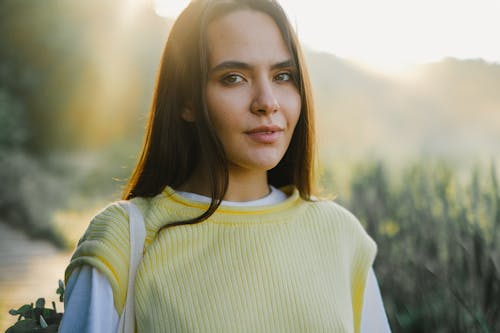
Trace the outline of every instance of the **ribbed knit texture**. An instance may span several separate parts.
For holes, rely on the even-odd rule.
[[[301,199],[297,191],[288,187],[290,198],[276,205],[257,207],[220,207],[212,217],[197,225],[179,226],[158,230],[173,221],[184,220],[198,215],[208,206],[183,198],[168,187],[162,194],[150,199],[138,198],[133,200],[143,213],[147,232],[145,254],[139,268],[136,281],[136,314],[138,333],[169,332],[359,332],[365,281],[376,252],[376,246],[352,214],[331,201],[308,202]],[[95,267],[107,276],[112,287],[116,309],[120,314],[124,304],[128,276],[129,244],[128,218],[117,205],[113,203],[94,218],[79,245],[66,272],[66,280],[76,266],[87,264]]]

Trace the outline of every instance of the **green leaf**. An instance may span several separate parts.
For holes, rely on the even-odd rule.
[[[35,308],[36,306],[36,308],[43,309],[45,305],[45,299],[43,298],[38,298],[40,299],[37,299],[36,304]]]
[[[25,317],[27,312],[31,311],[33,308],[33,304],[30,305],[26,304],[17,309],[18,310],[12,309],[9,312],[9,314],[16,316],[16,315],[20,315]]]
[[[65,290],[63,281],[59,279],[59,286],[56,292],[56,293],[60,295],[59,299],[61,303],[62,302],[64,301],[64,292]]]

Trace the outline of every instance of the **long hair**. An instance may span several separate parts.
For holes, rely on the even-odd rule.
[[[209,182],[212,200],[207,210],[201,215],[193,219],[174,223],[168,226],[201,222],[206,219],[215,212],[226,192],[228,184],[227,159],[222,145],[209,119],[205,96],[208,73],[208,49],[206,32],[209,24],[218,18],[240,9],[251,9],[267,14],[274,20],[291,55],[296,71],[294,79],[301,97],[301,112],[289,146],[282,160],[272,169],[268,171],[268,183],[276,187],[294,184],[303,199],[309,200],[312,193],[314,166],[314,126],[312,97],[309,79],[298,40],[281,6],[275,0],[193,0],[176,20],[171,29],[161,58],[145,139],[138,163],[123,194],[123,199],[130,199],[134,197],[152,197],[162,192],[166,186],[176,188],[186,182],[192,174],[199,161],[204,161]],[[196,122],[188,122],[182,119],[181,114],[187,106],[196,114]]]

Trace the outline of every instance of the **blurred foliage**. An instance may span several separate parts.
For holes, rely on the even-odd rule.
[[[134,13],[135,20],[130,22],[122,10],[122,1],[78,1],[50,0],[44,1],[6,0],[0,2],[0,177],[3,189],[0,193],[0,221],[22,230],[34,237],[49,239],[59,247],[67,245],[51,225],[53,211],[85,197],[92,199],[113,194],[116,199],[119,195],[118,185],[112,178],[125,179],[135,161],[128,156],[134,155],[140,143],[157,64],[169,22],[156,16],[151,9]],[[116,160],[127,160],[127,165],[118,170]]]
[[[466,184],[446,163],[417,163],[407,168],[398,176],[389,177],[388,169],[381,161],[360,165],[353,170],[350,186],[350,197],[342,200],[365,225],[368,231],[378,244],[378,252],[375,268],[393,332],[500,332],[500,197],[496,165],[492,165],[489,173],[477,167]],[[326,180],[336,178],[330,175]],[[323,184],[331,188],[333,184]]]
[[[8,151],[2,150],[0,154],[0,182],[3,188],[0,195],[0,203],[1,221],[24,231],[29,235],[33,237],[48,239],[58,247],[63,249],[66,245],[62,237],[52,228],[50,221],[51,207],[62,200],[65,193],[64,184],[53,171],[47,169],[39,161],[23,151],[13,150]]]
[[[78,1],[50,0],[44,1],[6,0],[0,2],[0,108],[0,120],[3,128],[9,129],[0,134],[0,148],[6,144],[5,140],[36,153],[46,153],[56,150],[93,149],[131,137],[140,140],[143,121],[138,121],[147,110],[154,81],[154,75],[168,28],[168,22],[156,16],[152,10],[137,10],[132,21],[123,14],[123,4],[120,0],[100,1]]]

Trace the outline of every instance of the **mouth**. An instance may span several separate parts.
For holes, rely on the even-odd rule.
[[[282,127],[275,125],[263,125],[265,126],[260,126],[252,129],[246,132],[245,133],[255,142],[261,144],[272,144],[276,142],[281,136],[284,130]]]
[[[244,133],[249,134],[255,134],[260,133],[271,134],[277,132],[282,132],[284,129],[281,127],[277,125],[262,125],[264,126],[259,126],[250,130]]]

